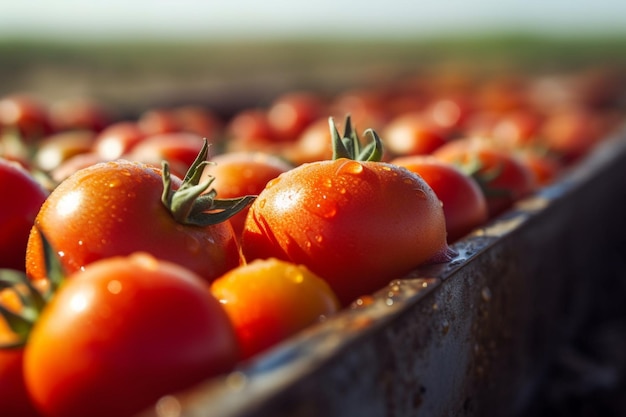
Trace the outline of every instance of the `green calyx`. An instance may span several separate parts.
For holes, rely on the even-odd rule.
[[[495,187],[491,183],[498,178],[502,173],[504,166],[502,163],[487,170],[484,169],[484,165],[476,155],[466,164],[457,163],[456,165],[465,173],[470,176],[476,181],[486,198],[506,198],[511,197],[511,191],[507,189]]]
[[[44,235],[39,231],[43,247],[45,263],[49,285],[44,292],[36,288],[24,272],[10,269],[0,269],[0,290],[10,289],[16,296],[21,306],[19,311],[12,310],[0,303],[0,319],[4,320],[12,332],[17,336],[15,342],[0,343],[0,349],[6,349],[19,348],[25,345],[31,330],[44,308],[50,301],[59,287],[66,278],[59,260],[51,245]]]
[[[383,154],[383,147],[381,139],[373,129],[367,129],[364,133],[371,137],[372,141],[363,147],[356,131],[352,125],[350,115],[346,115],[345,124],[343,136],[340,135],[333,118],[329,117],[329,124],[331,133],[331,137],[333,149],[333,160],[344,158],[360,161],[366,161],[381,162]]]
[[[252,203],[256,196],[252,195],[229,199],[217,199],[217,192],[213,189],[209,189],[215,178],[211,177],[208,181],[200,183],[203,170],[210,162],[206,160],[208,155],[208,143],[205,139],[201,150],[186,174],[180,187],[176,190],[172,189],[169,165],[165,160],[162,165],[163,191],[161,201],[172,215],[177,222],[187,225],[204,226],[213,225],[225,221]]]

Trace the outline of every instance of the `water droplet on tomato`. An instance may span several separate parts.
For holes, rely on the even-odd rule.
[[[109,188],[113,188],[118,186],[122,183],[121,182],[118,178],[113,178],[115,179],[110,180],[109,185],[108,183]]]
[[[333,187],[333,182],[331,178],[325,178],[322,183],[324,187],[331,188]]]
[[[261,199],[259,202],[259,206],[261,209],[265,207],[266,201],[265,199]]]
[[[64,251],[58,251],[57,254],[59,258],[63,258],[65,255]]]
[[[337,173],[339,175],[345,174],[352,175],[358,175],[362,173],[364,169],[363,165],[357,161],[349,160],[345,162],[338,168]]]
[[[112,280],[107,283],[107,290],[112,294],[119,294],[122,290],[122,285],[120,281],[116,280]]]
[[[445,318],[442,323],[442,332],[445,336],[449,331],[450,327],[450,324],[447,319],[446,321]]]
[[[270,188],[277,184],[280,181],[281,177],[279,176],[271,180],[266,184],[266,188]]]

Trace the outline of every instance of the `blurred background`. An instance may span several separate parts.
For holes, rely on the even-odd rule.
[[[148,106],[190,101],[214,105],[226,110],[267,101],[281,91],[308,88],[330,91],[392,78],[408,72],[441,69],[460,72],[486,69],[501,71],[553,71],[585,65],[622,65],[626,60],[626,3],[618,0],[547,1],[527,0],[454,0],[411,2],[396,0],[377,2],[319,0],[314,2],[233,0],[227,2],[118,0],[99,3],[65,0],[11,2],[0,0],[0,92],[29,91],[52,99],[73,96],[90,96],[109,103],[121,112],[131,112]]]

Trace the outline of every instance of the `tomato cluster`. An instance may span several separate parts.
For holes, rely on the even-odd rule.
[[[594,96],[586,86],[598,80],[586,73],[549,80],[525,77],[456,80],[420,75],[386,85],[325,94],[309,91],[289,91],[263,106],[243,109],[226,119],[210,108],[195,105],[149,109],[133,118],[119,119],[94,100],[72,100],[50,103],[22,93],[0,97],[0,191],[5,197],[0,214],[0,408],[6,416],[130,416],[155,402],[159,397],[228,371],[258,354],[420,266],[452,260],[455,242],[512,207],[515,202],[557,179],[562,171],[587,153],[622,120],[615,110],[621,85]]]

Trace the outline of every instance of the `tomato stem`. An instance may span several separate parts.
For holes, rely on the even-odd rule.
[[[205,226],[217,224],[227,220],[250,204],[257,196],[249,195],[237,198],[227,199],[217,199],[217,192],[210,187],[215,178],[211,177],[207,182],[200,182],[204,168],[211,163],[206,160],[208,153],[208,143],[205,139],[201,150],[187,172],[181,185],[177,190],[173,190],[168,161],[162,161],[163,191],[161,201],[172,215],[177,222],[188,225]]]
[[[333,149],[333,160],[344,158],[360,161],[368,161],[381,162],[383,154],[383,148],[382,141],[376,132],[372,129],[367,129],[364,133],[372,138],[371,142],[364,146],[362,145],[357,133],[356,129],[353,128],[350,115],[346,115],[345,124],[343,136],[340,135],[332,117],[329,118],[329,124]]]

